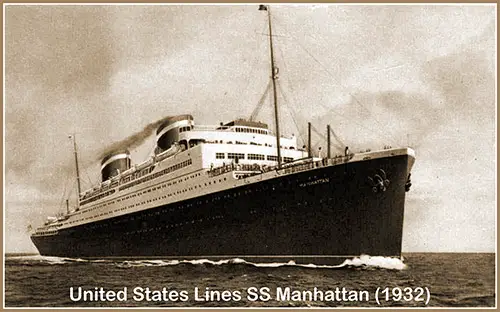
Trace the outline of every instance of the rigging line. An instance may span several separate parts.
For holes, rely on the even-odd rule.
[[[68,180],[73,180],[72,175],[72,173],[68,173],[73,170],[71,170],[67,172],[65,181],[64,182],[63,186],[63,190],[61,198],[59,205],[60,209],[65,204],[66,194],[66,193],[68,189]],[[73,185],[75,182],[76,181],[73,181]],[[68,168],[70,168],[69,166]],[[68,196],[69,198],[69,195]]]
[[[336,112],[336,110],[334,110],[328,107],[324,104],[320,102],[317,102],[317,105],[318,104],[331,113],[332,113],[338,116],[343,119],[355,124],[359,127],[368,131],[375,134],[380,137],[380,138],[385,140],[386,138],[382,136],[378,133],[374,133],[373,129],[371,129],[367,127],[363,124],[356,121],[358,120],[355,119],[353,120],[346,117]]]
[[[311,124],[311,127],[314,132],[315,133],[321,138],[325,141],[319,141],[315,143],[313,147],[316,148],[321,142],[325,143],[329,142],[328,141],[324,134],[320,132],[315,128],[313,124]],[[344,151],[345,145],[339,145],[339,143],[337,142],[330,142],[332,146],[340,151]]]
[[[344,144],[342,140],[337,135],[330,126],[330,131],[331,133],[334,137],[341,145],[345,147],[347,145],[345,144]]]
[[[268,84],[264,92],[259,100],[250,117],[250,121],[254,121],[257,117],[265,101],[267,95],[270,90],[272,83],[272,82],[273,81],[269,80]]]
[[[66,182],[65,180],[62,196],[59,204],[59,207],[62,207],[65,199],[67,185],[68,183],[69,176],[67,174],[66,178]]]
[[[336,145],[333,147],[343,150],[346,145],[343,142],[338,136],[334,133],[332,128],[330,128],[331,133],[333,134],[335,139],[340,143],[340,145]],[[278,45],[278,50],[280,51],[282,63],[286,73],[287,67],[285,59],[283,55],[283,50],[282,52],[281,46]],[[294,93],[292,82],[291,84],[290,76],[286,75],[287,78],[289,86],[292,92],[292,97]],[[296,121],[294,120],[295,123],[297,127],[302,140],[303,144],[305,144],[305,140],[302,135]],[[280,90],[285,101],[285,104],[288,104],[286,100],[285,94],[284,94],[282,90]],[[316,129],[316,132],[326,141],[327,141],[324,135],[320,134]],[[293,114],[294,113],[295,113],[293,109],[290,106],[289,108]]]
[[[361,107],[367,112],[371,115],[373,116],[373,113],[369,110],[363,105],[362,106],[361,102],[357,99],[358,98],[348,91],[346,89],[333,75],[326,67],[321,64],[318,59],[311,54],[300,42],[298,42],[299,46],[312,58],[321,66],[322,66],[325,71],[334,79],[336,83],[342,87],[346,93],[347,93],[354,99],[355,103],[359,105]],[[375,123],[377,123],[379,127],[376,129],[382,129],[382,127],[376,118],[374,118]],[[395,143],[392,139],[388,139],[390,140],[394,143]],[[384,135],[383,139],[387,139]]]
[[[351,96],[359,106],[366,110],[369,114],[374,115],[367,108],[363,106],[359,100],[352,94],[348,91],[346,87],[341,84],[331,71],[326,68],[313,54],[308,51],[300,41],[295,37],[291,35],[285,38],[294,40],[306,53],[326,71],[335,81],[339,85],[345,90],[345,92]],[[380,132],[378,133],[373,130],[374,129],[369,129],[363,125],[356,122],[354,123],[368,130],[373,133],[374,133],[382,139],[387,140],[386,135],[382,136]],[[351,121],[337,113],[334,109],[328,107],[319,102],[317,103],[322,106],[328,111],[334,112],[334,113],[351,122]],[[374,117],[374,121],[378,124],[378,120]],[[381,124],[376,130],[382,129]],[[390,141],[394,142],[391,137]],[[279,21],[278,19],[278,23],[281,24]],[[282,59],[284,59],[283,57],[282,55]]]
[[[311,123],[311,127],[314,133],[322,139],[323,140],[319,140],[315,143],[314,147],[315,146],[321,143],[322,142],[327,143],[327,138],[321,133],[316,129],[315,129],[313,125]]]
[[[399,68],[407,66],[409,64],[398,64],[400,65],[395,65],[377,69],[372,69],[371,72],[376,72],[383,71],[392,70],[396,68]],[[316,33],[315,35],[314,35],[310,33],[305,34],[316,42],[320,41],[327,42],[324,38]],[[337,83],[345,89],[346,89],[337,79],[336,81]],[[361,102],[360,104],[363,108],[369,112],[370,112],[367,108],[361,105]],[[393,49],[395,48],[390,48],[391,51],[395,50]],[[349,95],[354,96],[347,91]],[[322,64],[319,65],[323,66]]]
[[[346,145],[343,142],[336,134],[332,129],[330,126],[330,131],[333,135],[335,139],[339,145],[336,147],[340,147],[341,149],[345,148]],[[315,128],[314,125],[311,124],[312,129],[321,137],[325,140],[327,141],[327,140],[324,135]]]
[[[84,161],[79,161],[80,164],[83,169],[80,171],[84,172],[91,186],[92,185],[93,185],[92,181],[88,173],[88,167],[87,165],[82,162]],[[81,150],[79,153],[79,157],[80,159],[83,153]],[[82,181],[80,182],[85,182],[83,181]],[[84,189],[83,187],[82,190]]]
[[[290,38],[294,40],[306,53],[328,73],[334,80],[337,84],[343,88],[345,92],[351,96],[354,100],[356,104],[357,104],[370,114],[373,115],[371,111],[369,110],[363,105],[362,106],[361,102],[357,99],[358,98],[348,91],[346,87],[341,84],[329,69],[324,66],[312,53],[307,50],[299,40],[292,36]],[[374,121],[380,126],[376,129],[382,129],[382,127],[376,118],[374,118]],[[387,140],[387,137],[383,136],[384,137],[381,136],[382,139]],[[388,139],[391,140],[393,144],[394,143],[395,143],[392,139]],[[370,130],[373,131],[373,129]]]
[[[297,118],[296,113],[293,109],[293,108],[290,104],[283,90],[283,88],[280,82],[280,80],[276,80],[279,86],[280,92],[284,100],[285,104],[290,111],[290,114],[295,125],[297,129],[299,137],[301,140],[303,145],[305,145],[306,141],[303,133],[297,122]],[[283,51],[280,45],[278,45],[278,49],[281,57],[282,65],[283,63],[284,72],[288,72],[286,63]],[[289,75],[286,75],[288,83],[288,87],[289,87],[292,93],[293,102],[298,104],[298,102],[294,96],[295,92],[292,84]]]
[[[73,191],[76,187],[76,182],[77,184],[76,180],[74,180],[72,186],[69,190],[69,192],[67,198],[69,200]],[[77,199],[78,201],[78,198]]]
[[[93,185],[93,183],[91,179],[90,178],[89,173],[88,175],[88,170],[85,170],[85,173],[90,185]]]
[[[336,135],[330,127],[330,132],[333,133],[334,137],[338,142],[336,143],[340,143],[339,147],[344,148],[346,146]],[[311,128],[322,138],[326,141],[327,141],[326,136],[325,138],[324,134],[317,130],[313,124],[311,124]]]
[[[326,151],[327,147],[323,148],[324,147],[319,145],[323,142],[324,143],[326,143],[322,141],[318,141],[310,148],[314,151],[315,150],[319,150],[319,147],[321,147],[321,152]],[[332,145],[332,147],[337,148],[338,151],[344,151],[344,149],[343,147],[335,146]]]
[[[248,94],[250,89],[250,85],[252,81],[252,77],[254,76],[255,69],[256,70],[259,59],[257,58],[255,58],[251,66],[251,71],[247,77],[248,77],[246,85],[242,90],[244,91],[240,93],[243,95],[247,95],[247,99],[248,98]],[[257,47],[257,51],[259,48],[262,44],[259,44]]]
[[[98,181],[99,181],[101,173],[100,170],[100,169],[93,173],[93,175],[94,179],[91,179],[88,173],[88,170],[85,170],[85,172],[90,182],[90,185],[85,188],[85,191],[94,187],[95,185],[100,183],[101,182],[96,182],[96,184],[94,184],[93,180]],[[97,167],[99,168],[101,167]]]
[[[272,92],[268,92],[268,99],[271,106],[273,106],[273,94]],[[272,121],[274,125],[274,129],[276,129],[276,122],[277,120],[274,118],[272,118]],[[274,130],[270,133],[274,133],[274,135],[276,135],[278,134],[273,132],[276,130]],[[279,122],[279,120],[277,121]],[[271,108],[272,110],[272,107]]]
[[[297,122],[295,112],[291,106],[290,106],[288,101],[283,90],[280,90],[285,103],[289,109],[291,113],[290,114],[297,128],[300,138],[302,142],[303,146],[306,146],[306,141],[304,137],[304,134],[301,132]],[[278,49],[281,57],[281,61],[283,65],[284,71],[287,72],[287,65],[281,45],[278,45]],[[292,97],[294,98],[294,102],[297,103],[298,102],[294,96],[295,92],[292,84],[289,75],[286,75],[288,84],[289,87],[292,92]],[[279,36],[288,39],[290,39],[290,37],[286,36]]]
[[[91,185],[91,189],[92,188],[97,185],[99,185],[102,181],[101,182],[102,176],[102,172],[101,174],[100,165],[99,167],[97,167],[100,169],[95,172],[95,176],[96,184]]]
[[[313,124],[311,124],[311,126],[312,130],[326,142],[327,142],[327,138],[320,132],[315,128]],[[336,145],[333,147],[336,147],[340,149],[341,150],[343,150],[345,146],[344,144],[340,145]],[[334,143],[334,144],[336,143],[332,142],[330,143]]]
[[[314,143],[315,144],[311,147],[312,151],[317,150],[319,150],[319,147],[323,147],[319,145],[323,142],[321,141],[316,141],[318,142]],[[322,149],[323,151],[323,148]]]
[[[244,91],[238,94],[242,95],[248,95],[248,93],[250,89],[250,85],[252,81],[252,78],[257,67],[258,62],[262,59],[261,58],[255,57],[251,66],[251,70],[248,76],[247,77],[247,81],[246,85],[242,90]],[[254,52],[255,51],[260,51],[260,47],[264,44],[263,42],[265,41],[261,40],[256,40],[256,44]],[[261,34],[267,27],[267,22],[264,22],[262,27]],[[226,96],[224,99],[223,108],[227,103],[228,99]]]
[[[296,128],[297,128],[298,133],[303,145],[305,144],[305,141],[303,135],[300,130],[300,128],[297,122],[294,110],[292,108],[289,104],[288,100],[284,92],[280,82],[279,83],[279,79],[277,82],[278,84],[279,90],[284,102],[286,107],[290,110],[290,114],[291,118],[294,123]]]
[[[318,141],[312,146],[312,150],[318,149],[317,148],[322,142],[323,141]],[[333,146],[336,150],[340,151],[344,151],[344,147],[341,147],[337,145],[331,145],[332,148]],[[323,148],[322,150],[324,150]]]

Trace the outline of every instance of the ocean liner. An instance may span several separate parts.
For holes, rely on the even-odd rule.
[[[274,96],[276,130],[272,133],[266,124],[252,120],[239,119],[213,126],[196,125],[190,114],[165,117],[156,130],[156,147],[153,157],[142,163],[133,165],[128,149],[114,151],[102,159],[101,166],[102,183],[82,193],[78,184],[79,201],[76,208],[58,217],[49,217],[46,223],[34,231],[31,238],[41,255],[86,258],[120,258],[205,259],[216,260],[236,258],[260,262],[287,262],[325,264],[338,264],[346,259],[362,255],[399,257],[401,252],[405,196],[410,187],[410,172],[415,159],[414,151],[410,148],[385,148],[380,150],[353,153],[346,147],[341,155],[332,156],[330,150],[330,130],[328,130],[328,147],[324,158],[312,155],[310,140],[307,148],[298,148],[296,137],[282,137],[279,132],[278,111],[276,91],[277,68],[274,62],[270,11],[267,6],[260,6],[268,13],[271,60],[271,83]],[[75,144],[75,157],[78,183],[78,165]]]

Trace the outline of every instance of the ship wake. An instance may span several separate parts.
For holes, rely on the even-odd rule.
[[[159,266],[194,265],[211,265],[215,266],[226,265],[246,265],[261,268],[296,267],[315,269],[347,269],[351,268],[360,269],[378,269],[401,270],[405,269],[406,265],[403,258],[362,255],[351,259],[346,259],[342,264],[334,265],[299,264],[294,261],[284,262],[274,262],[268,263],[250,262],[240,258],[227,259],[215,261],[206,259],[188,260],[143,259],[137,260],[96,259],[69,258],[37,255],[6,257],[6,261],[12,264],[25,265],[54,265],[77,264],[106,264],[116,266],[122,268],[138,267]]]

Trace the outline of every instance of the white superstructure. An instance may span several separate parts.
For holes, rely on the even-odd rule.
[[[107,166],[107,174],[110,178],[91,189],[80,193],[80,208],[65,215],[65,219],[52,220],[38,230],[34,235],[56,235],[58,229],[68,228],[142,210],[161,206],[195,197],[217,192],[246,183],[261,181],[265,179],[274,177],[278,174],[270,169],[275,169],[277,161],[276,137],[268,130],[264,124],[247,122],[241,120],[218,126],[195,126],[192,117],[176,121],[164,127],[160,127],[157,136],[158,147],[163,138],[170,136],[175,139],[167,149],[157,149],[158,153],[143,163],[123,168],[113,167],[113,162],[128,159],[123,152],[105,158],[101,167],[102,171]],[[282,163],[287,163],[307,158],[307,152],[297,149],[296,137],[288,138],[281,137],[281,151]],[[260,176],[254,181],[249,177]]]

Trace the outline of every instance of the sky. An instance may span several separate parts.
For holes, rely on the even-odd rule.
[[[239,118],[249,118],[263,94],[269,81],[269,57],[267,15],[255,5],[64,5],[7,5],[5,9],[4,194],[5,252],[36,252],[30,240],[27,225],[38,226],[50,215],[65,211],[65,198],[75,204],[75,173],[71,134],[76,135],[83,190],[98,183],[101,157],[112,145],[132,137],[139,139],[130,147],[134,164],[147,159],[154,147],[153,124],[166,116],[189,113],[197,124],[216,124]],[[496,244],[496,9],[495,5],[326,5],[275,5],[271,8],[276,61],[279,71],[280,128],[284,136],[298,135],[300,144],[304,144],[308,120],[321,133],[330,125],[342,142],[353,151],[382,148],[385,144],[395,147],[411,146],[416,152],[411,191],[407,193],[403,239],[403,252],[494,252]],[[274,127],[271,105],[267,100],[257,118]],[[312,145],[326,147],[322,137],[314,132]]]

